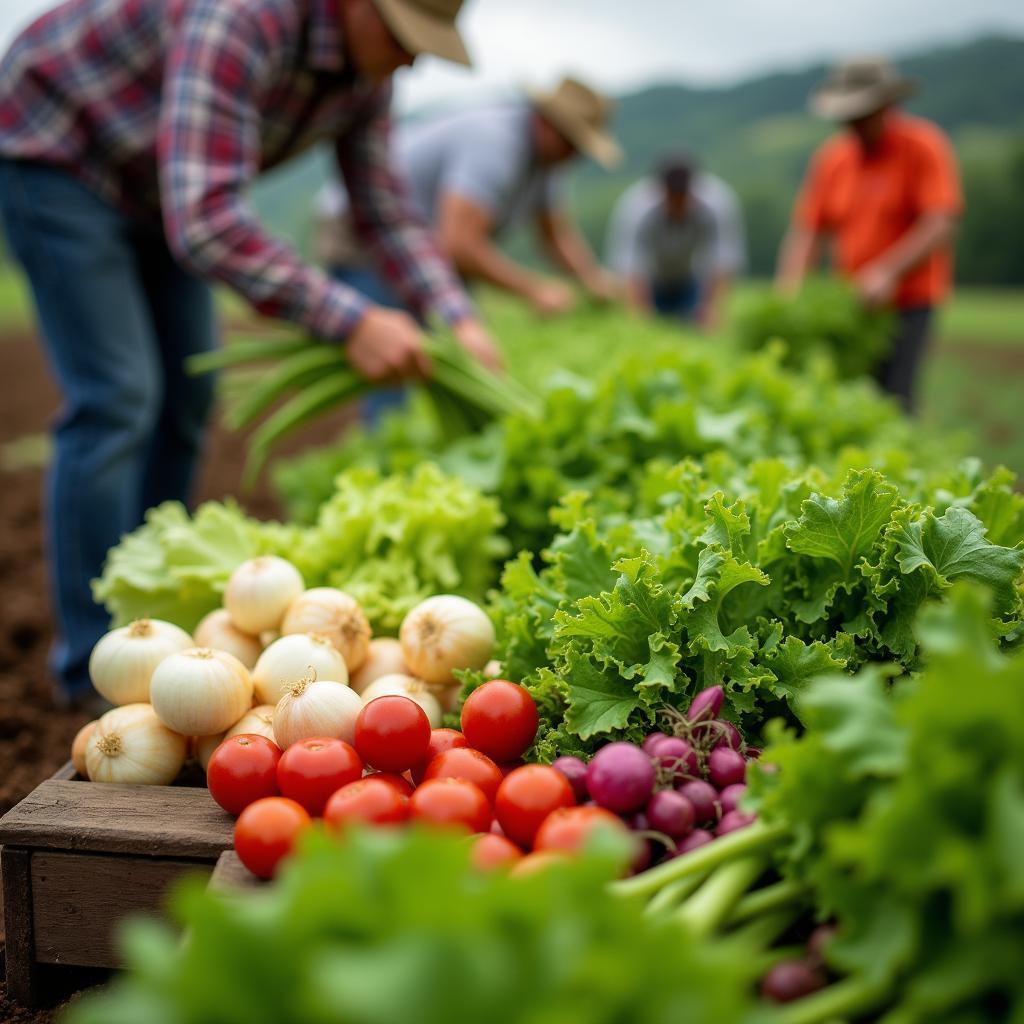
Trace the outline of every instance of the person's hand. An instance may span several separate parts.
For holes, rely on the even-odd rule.
[[[416,322],[408,313],[372,305],[364,314],[347,340],[347,352],[352,365],[370,381],[420,379],[428,377],[432,367],[423,345],[423,334]]]
[[[458,342],[487,369],[494,373],[502,373],[504,366],[502,356],[490,334],[480,321],[473,318],[467,317],[457,322],[452,328]]]
[[[558,280],[541,280],[531,290],[529,299],[535,311],[540,315],[545,317],[561,315],[569,312],[575,304],[575,297],[571,288]]]
[[[627,298],[627,285],[615,275],[602,268],[598,268],[595,274],[586,281],[586,288],[591,297],[599,303],[606,304],[623,301]]]
[[[871,264],[862,269],[855,277],[855,285],[862,300],[868,308],[877,308],[888,304],[893,298],[896,292],[898,284],[898,279],[885,265]]]

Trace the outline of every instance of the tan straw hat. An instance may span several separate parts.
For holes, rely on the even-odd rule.
[[[375,5],[386,24],[403,48],[414,55],[429,54],[457,63],[469,66],[471,61],[463,40],[456,27],[455,22],[464,0],[374,0]]]
[[[860,57],[843,62],[832,69],[825,81],[812,92],[809,101],[810,110],[816,115],[830,120],[845,121],[867,116],[890,104],[906,98],[915,92],[916,84],[913,80],[900,76],[890,62],[880,57]]]
[[[558,129],[576,149],[606,168],[613,168],[622,162],[623,154],[621,148],[612,135],[609,127],[614,108],[613,101],[574,78],[565,78],[554,91],[526,90],[537,110]]]

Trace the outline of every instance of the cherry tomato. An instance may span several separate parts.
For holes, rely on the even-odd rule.
[[[464,703],[461,715],[462,730],[470,746],[481,751],[499,763],[514,761],[524,753],[533,741],[538,727],[539,717],[534,700],[523,687],[505,680],[491,680],[472,692]]]
[[[379,780],[393,786],[400,794],[407,797],[411,796],[414,790],[414,786],[404,775],[390,772],[372,772],[365,775],[363,779],[368,780],[372,779]]]
[[[361,757],[369,764],[382,771],[399,772],[409,769],[420,762],[427,752],[431,732],[429,720],[421,707],[409,698],[399,695],[385,695],[372,700],[363,707],[356,718],[354,744]]]
[[[439,754],[450,749],[469,747],[469,745],[463,734],[457,730],[445,728],[432,729],[430,740],[425,758],[411,772],[414,783],[418,785],[422,781],[430,761]]]
[[[282,797],[268,797],[257,800],[243,810],[236,823],[234,834],[235,851],[246,868],[258,877],[268,879],[273,877],[281,860],[291,852],[299,835],[311,826],[311,819],[306,810],[296,801]]]
[[[566,807],[553,811],[542,823],[534,838],[534,849],[538,851],[547,850],[559,850],[573,853],[581,851],[594,831],[601,828],[614,829],[624,835],[631,834],[620,817],[605,809],[598,807]]]
[[[507,867],[522,859],[523,853],[516,845],[506,838],[492,833],[487,833],[474,838],[471,856],[471,864],[479,870],[488,870]]]
[[[477,785],[461,779],[444,778],[426,781],[417,788],[410,800],[410,811],[413,818],[439,825],[458,827],[473,832],[488,832],[492,818],[491,804]]]
[[[560,808],[575,806],[575,800],[571,786],[564,775],[551,767],[539,765],[526,765],[516,769],[504,778],[498,790],[495,802],[495,815],[509,839],[525,848],[532,846],[536,832],[549,814]]]
[[[334,738],[313,738],[293,744],[282,755],[277,767],[277,781],[282,794],[297,801],[313,816],[320,816],[329,797],[338,789],[361,778],[364,766],[356,750],[344,741]]]
[[[460,778],[474,783],[482,790],[492,804],[503,777],[500,768],[484,754],[471,748],[455,748],[439,754],[430,762],[424,776],[424,781],[435,778]]]
[[[566,863],[568,859],[568,855],[560,851],[540,851],[527,854],[520,860],[513,864],[509,872],[511,877],[526,877],[536,874],[553,866]]]
[[[409,800],[389,782],[371,777],[350,783],[337,790],[327,802],[324,812],[325,823],[339,830],[351,822],[356,821],[381,825],[395,825],[406,821],[409,815]]]
[[[228,813],[237,816],[250,804],[259,799],[279,794],[276,771],[281,752],[277,745],[263,735],[241,734],[223,741],[214,751],[209,760],[207,771],[207,784],[212,797]]]

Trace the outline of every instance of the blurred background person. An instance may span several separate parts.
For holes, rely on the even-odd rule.
[[[898,397],[908,412],[914,409],[917,378],[928,341],[936,306],[946,299],[952,287],[953,235],[963,208],[956,157],[944,132],[932,122],[903,113],[897,107],[916,87],[882,57],[856,58],[838,65],[810,97],[810,110],[820,117],[844,123],[846,130],[827,139],[813,158],[780,253],[776,285],[787,294],[797,292],[806,274],[818,264],[822,241],[831,240],[834,265],[841,274],[851,278],[868,307],[893,307],[899,316],[891,352],[875,375],[883,388]]]
[[[621,196],[611,216],[608,233],[606,259],[610,268],[626,280],[631,303],[639,310],[685,321],[713,330],[721,324],[723,306],[733,281],[745,264],[745,242],[742,215],[736,195],[723,180],[700,170],[694,157],[684,152],[662,157],[650,176],[635,183]]]
[[[412,121],[396,127],[393,152],[396,168],[405,176],[416,211],[433,226],[439,242],[465,281],[482,281],[525,299],[542,316],[568,312],[574,304],[574,291],[565,282],[530,269],[503,253],[498,243],[513,227],[532,221],[547,257],[595,299],[606,302],[616,294],[614,280],[599,264],[566,208],[562,171],[579,157],[588,157],[607,169],[616,166],[623,156],[609,128],[613,107],[610,99],[580,81],[567,77],[551,92],[530,92],[509,102],[470,106]],[[335,277],[386,305],[402,307],[403,301],[367,261],[364,250],[355,243],[349,196],[338,182],[323,187],[316,199],[316,241],[319,258]]]

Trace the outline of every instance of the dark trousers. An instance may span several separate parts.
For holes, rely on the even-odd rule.
[[[890,355],[875,373],[875,378],[884,390],[899,399],[906,412],[913,413],[916,407],[918,381],[921,365],[929,343],[934,306],[923,306],[899,311],[896,331]]]
[[[187,499],[213,394],[213,379],[186,375],[184,358],[214,347],[216,339],[214,308],[209,287],[182,270],[168,251],[159,222],[134,220],[106,202],[69,173],[50,166],[0,159],[0,217],[10,249],[25,270],[33,293],[42,340],[62,393],[63,407],[54,429],[54,453],[48,476],[45,502],[48,556],[57,632],[52,667],[67,697],[89,693],[88,660],[92,647],[108,627],[108,615],[92,598],[89,582],[100,573],[109,548],[142,522],[144,510],[166,500]]]

